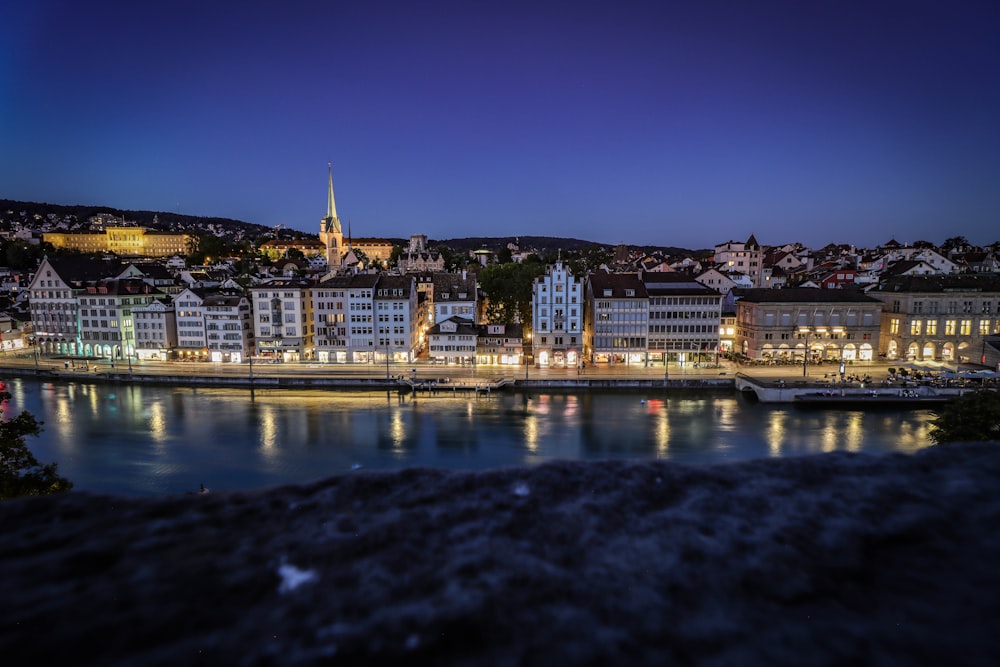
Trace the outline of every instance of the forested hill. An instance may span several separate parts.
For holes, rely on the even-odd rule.
[[[541,236],[509,236],[505,237],[471,237],[430,241],[430,245],[446,245],[456,251],[470,251],[482,248],[498,251],[512,243],[523,250],[531,250],[544,253],[551,253],[561,250],[567,252],[579,252],[596,247],[610,249],[613,245],[578,239]],[[639,248],[645,251],[658,251],[673,255],[691,255],[691,250],[669,246],[638,246],[630,245],[631,248]]]
[[[316,234],[290,229],[276,230],[268,226],[227,218],[186,215],[168,212],[125,210],[106,206],[86,205],[62,205],[4,199],[0,199],[0,222],[7,226],[16,221],[34,228],[36,219],[57,222],[70,221],[85,225],[89,218],[99,215],[111,215],[148,228],[167,231],[215,235],[231,241],[239,239],[256,239],[263,236],[271,236],[277,231],[281,238],[316,238]],[[596,248],[609,251],[613,245],[578,239],[542,236],[506,236],[502,237],[472,237],[430,240],[430,246],[446,246],[454,251],[463,253],[484,248],[497,252],[511,244],[525,251],[548,255],[558,252],[577,253]],[[629,246],[633,249],[676,255],[692,255],[691,250],[669,246]],[[392,243],[403,246],[409,243],[407,239],[391,238]]]
[[[242,232],[243,236],[253,238],[272,231],[270,227],[258,224],[228,218],[195,216],[166,212],[123,210],[105,206],[85,205],[61,205],[0,199],[0,220],[8,222],[33,218],[37,215],[45,219],[52,215],[58,220],[72,218],[82,224],[95,215],[110,215],[123,218],[127,221],[137,223],[145,227],[167,231],[181,231],[197,233],[208,233],[209,228],[217,229],[221,227],[234,232]]]

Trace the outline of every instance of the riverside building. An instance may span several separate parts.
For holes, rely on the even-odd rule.
[[[533,355],[535,365],[541,367],[577,367],[583,357],[583,325],[584,293],[581,281],[559,260],[553,265],[547,266],[545,274],[534,279],[532,290]]]
[[[817,363],[824,360],[849,362],[871,361],[879,345],[879,332],[882,303],[860,291],[808,288],[762,289],[733,290],[736,300],[736,333],[733,351],[749,359],[809,362]]]
[[[946,275],[902,276],[886,279],[868,293],[882,303],[879,352],[889,360],[926,361],[985,364],[987,360],[987,337],[1000,333],[1000,275],[968,273]]]

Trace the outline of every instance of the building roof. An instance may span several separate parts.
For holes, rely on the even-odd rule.
[[[435,273],[433,277],[434,303],[461,301],[475,301],[477,296],[476,274],[472,273],[461,274],[455,273]],[[460,297],[460,293],[466,296]]]
[[[403,298],[409,298],[412,290],[415,288],[415,282],[411,276],[380,275],[376,287],[375,299],[389,300],[392,299],[400,299],[400,296],[395,296],[390,293],[384,294],[379,294],[383,290],[402,290]]]
[[[758,288],[735,288],[732,293],[738,300],[753,303],[882,303],[859,290],[844,289],[840,290],[835,290],[812,288],[784,288],[780,289]]]
[[[634,298],[647,299],[648,295],[646,286],[636,273],[609,273],[603,270],[599,270],[589,276],[589,283],[591,287],[592,293],[595,298],[613,298],[617,299]]]
[[[689,295],[712,296],[721,297],[720,293],[698,282],[688,275],[673,273],[650,272],[641,274],[641,279],[645,286],[649,296]]]
[[[334,275],[323,278],[318,285],[318,287],[329,289],[355,289],[374,288],[378,282],[380,277],[378,274],[349,274],[347,275]]]
[[[117,260],[109,260],[78,256],[46,257],[50,266],[63,280],[72,285],[80,286],[84,283],[95,281],[114,275],[120,274],[124,268],[121,262]]]
[[[992,273],[965,273],[961,274],[940,274],[901,276],[893,276],[883,280],[871,290],[878,292],[939,292],[958,291],[981,292],[1000,292],[1000,274]]]

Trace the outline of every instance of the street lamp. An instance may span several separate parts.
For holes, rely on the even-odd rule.
[[[805,335],[805,347],[803,357],[803,377],[807,377],[807,366],[809,351],[809,336],[811,332],[810,328],[804,327],[800,327],[799,330],[800,335]]]
[[[522,350],[525,362],[525,380],[529,380],[529,366],[528,351],[528,347],[525,343],[530,343],[530,332],[523,337],[522,342]]]

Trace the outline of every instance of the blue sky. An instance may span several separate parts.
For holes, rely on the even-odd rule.
[[[701,248],[753,234],[763,244],[848,242],[868,247],[890,239],[939,241],[959,234],[984,245],[1000,239],[1000,2],[956,0],[793,0],[566,3],[524,2],[211,2],[181,0],[164,3],[36,0],[0,8],[0,197],[60,204],[86,204],[232,218],[316,232],[326,207],[327,162],[332,161],[339,215],[357,237],[548,235],[592,240]]]

